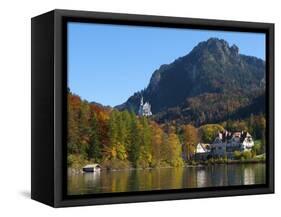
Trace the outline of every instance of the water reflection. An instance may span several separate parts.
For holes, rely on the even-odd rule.
[[[196,188],[220,186],[246,185],[255,184],[265,184],[265,164],[233,164],[231,165],[214,165],[197,167],[179,168],[164,168],[158,169],[136,170],[110,171],[102,171],[97,173],[73,174],[68,176],[68,186],[69,194],[86,194],[101,193],[116,192],[139,191],[150,190],[171,189],[192,188]]]
[[[207,174],[205,169],[204,169],[199,169],[197,172],[197,187],[206,187],[205,184],[206,186]]]

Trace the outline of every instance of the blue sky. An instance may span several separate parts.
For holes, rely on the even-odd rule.
[[[239,47],[240,53],[265,59],[265,34],[259,33],[246,33],[219,31],[178,29],[172,28],[146,27],[141,27],[120,25],[98,24],[70,22],[68,25],[68,86],[71,91],[79,95],[84,99],[97,102],[106,105],[114,106],[124,102],[135,92],[145,88],[148,84],[152,73],[163,64],[167,64],[172,62],[177,58],[187,54],[200,42],[208,39],[214,37],[226,40],[230,45],[235,44]]]

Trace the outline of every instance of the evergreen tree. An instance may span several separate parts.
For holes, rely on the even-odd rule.
[[[126,110],[127,111],[122,112],[122,116],[124,128],[123,132],[124,136],[124,143],[126,150],[128,150],[131,143],[131,139],[132,139],[130,135],[131,131],[132,123],[130,122],[132,122],[130,113]]]
[[[91,119],[90,124],[90,140],[88,149],[87,153],[88,155],[88,159],[93,159],[98,162],[101,158],[101,146],[100,141],[99,124],[97,119],[97,115],[94,113]]]
[[[118,130],[117,117],[117,113],[116,111],[112,111],[112,112],[110,115],[108,126],[108,133],[109,143],[105,148],[105,158],[108,159],[116,159],[117,155],[117,151],[118,135]]]
[[[129,157],[129,159],[132,163],[135,168],[139,159],[140,151],[141,138],[140,131],[140,126],[137,119],[136,115],[132,112],[131,115],[130,134],[130,143],[128,147]]]

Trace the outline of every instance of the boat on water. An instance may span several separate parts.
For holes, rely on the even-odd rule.
[[[101,168],[99,164],[89,164],[87,165],[82,168],[83,172],[98,172],[102,169]]]

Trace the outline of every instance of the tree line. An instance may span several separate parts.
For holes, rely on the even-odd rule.
[[[169,127],[166,132],[155,122],[151,121],[146,117],[137,117],[134,112],[120,111],[113,109],[107,109],[81,100],[78,95],[68,94],[68,160],[69,166],[89,161],[101,163],[110,168],[119,167],[139,167],[144,168],[162,166],[183,166],[182,152],[179,138],[173,127]]]
[[[124,111],[119,111],[115,109],[100,106],[83,100],[78,96],[69,92],[68,95],[68,136],[67,140],[68,152],[68,167],[80,167],[91,162],[99,163],[106,168],[117,169],[132,167],[137,168],[160,167],[170,166],[175,167],[182,167],[186,161],[190,161],[195,152],[197,142],[212,143],[218,131],[223,131],[224,129],[235,130],[247,130],[258,138],[264,138],[265,124],[265,118],[262,116],[251,116],[249,120],[224,122],[220,124],[209,124],[201,126],[197,128],[190,124],[184,125],[179,125],[171,123],[159,124],[150,118],[136,116],[134,112]]]

